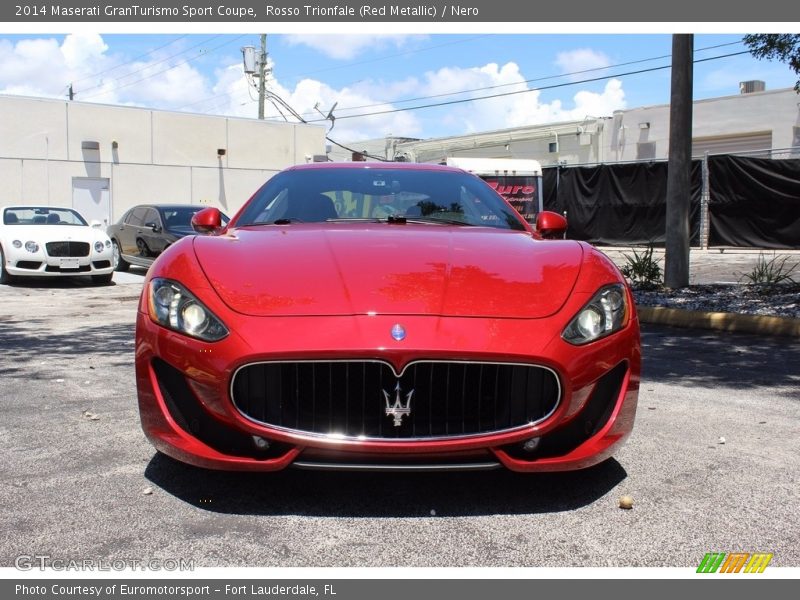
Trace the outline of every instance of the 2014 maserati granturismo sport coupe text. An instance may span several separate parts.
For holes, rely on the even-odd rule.
[[[156,449],[181,461],[205,468],[267,471],[288,468],[400,470],[455,470],[505,468],[522,472],[572,470],[588,467],[608,458],[630,433],[636,409],[641,361],[638,323],[630,290],[614,264],[589,244],[562,239],[567,223],[561,215],[541,211],[533,228],[480,178],[453,167],[401,163],[325,163],[291,167],[268,180],[224,228],[218,209],[208,208],[193,217],[194,228],[209,235],[185,237],[168,248],[149,269],[139,306],[136,333],[136,372],[142,428]]]

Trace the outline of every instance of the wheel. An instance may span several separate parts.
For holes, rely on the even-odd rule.
[[[143,258],[147,258],[151,256],[151,252],[146,242],[141,239],[137,239],[136,243],[137,247],[138,255]]]
[[[113,252],[113,256],[112,260],[114,267],[116,271],[125,272],[129,270],[130,264],[122,258],[121,250],[119,244],[115,239],[112,243]]]
[[[4,254],[1,247],[0,249],[0,284],[9,284],[14,281],[14,277],[7,272],[5,268],[5,259]]]
[[[113,273],[102,275],[92,275],[92,280],[94,284],[101,285],[109,285],[112,281]]]

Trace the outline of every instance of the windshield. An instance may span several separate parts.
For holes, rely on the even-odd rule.
[[[504,229],[525,230],[524,226],[516,212],[498,197],[485,182],[474,176],[466,173],[427,170],[366,168],[362,169],[343,168],[338,169],[299,170],[283,172],[270,179],[253,197],[237,221],[236,226],[298,222],[318,222],[336,220],[384,220],[393,218],[436,223],[494,227]]]
[[[38,207],[9,207],[4,210],[3,221],[4,225],[64,225],[87,226],[87,222],[76,211],[66,208]]]

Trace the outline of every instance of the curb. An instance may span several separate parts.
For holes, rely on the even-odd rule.
[[[643,323],[667,325],[679,327],[707,329],[731,332],[736,332],[787,337],[800,337],[800,319],[785,317],[749,315],[733,313],[692,311],[670,308],[646,306],[637,306],[638,319]]]

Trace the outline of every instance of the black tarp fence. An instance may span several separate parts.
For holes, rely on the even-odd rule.
[[[728,246],[784,249],[789,248],[800,248],[800,159],[768,159],[721,155],[708,157],[709,183],[709,246]]]
[[[552,168],[544,168],[542,171],[542,186],[543,208],[546,210],[561,212],[557,210],[558,181],[560,168],[556,167]]]
[[[589,167],[556,167],[543,169],[543,203],[545,209],[567,214],[568,224],[567,237],[602,245],[630,245],[651,244],[663,247],[666,237],[666,194],[668,166],[666,162],[606,164]],[[694,247],[700,245],[700,220],[702,185],[702,161],[693,161],[691,169],[690,229],[691,243]]]

